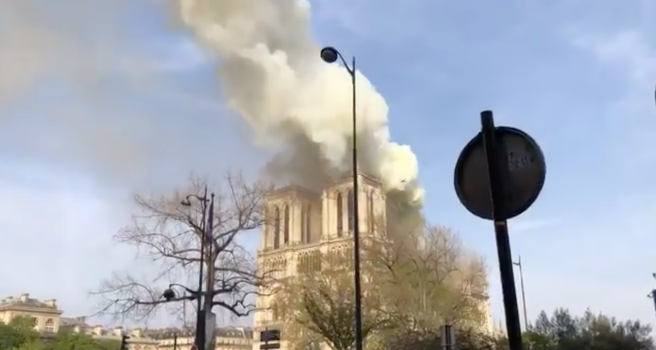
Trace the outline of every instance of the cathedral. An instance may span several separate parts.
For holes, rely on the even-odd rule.
[[[314,192],[302,187],[293,185],[277,189],[269,194],[265,202],[267,215],[271,220],[263,229],[257,259],[258,267],[262,270],[275,271],[275,279],[293,276],[302,273],[321,271],[319,255],[330,251],[347,249],[352,246],[355,211],[354,204],[353,179],[349,176],[329,184],[320,192]],[[386,213],[387,205],[386,195],[378,179],[360,173],[358,180],[358,192],[359,230],[360,238],[386,239],[385,225],[377,225],[387,221]],[[271,327],[275,327],[273,311],[271,307],[273,299],[271,295],[259,295],[257,299],[257,311],[254,315],[255,336],[253,350],[259,350],[259,332]]]

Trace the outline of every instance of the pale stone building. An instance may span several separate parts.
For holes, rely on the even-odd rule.
[[[275,271],[275,278],[293,276],[301,272],[318,272],[322,269],[318,254],[332,251],[352,248],[353,236],[354,212],[352,178],[347,177],[342,180],[330,184],[317,193],[298,186],[288,186],[277,190],[268,195],[266,206],[269,223],[263,230],[260,248],[258,252],[258,264],[262,270]],[[377,223],[386,221],[386,196],[378,180],[370,176],[360,175],[358,196],[359,218],[359,229],[361,238],[384,238],[384,230]],[[276,327],[272,296],[259,296],[257,302],[258,311],[254,314],[254,339],[253,350],[259,349],[259,332],[271,327]],[[283,334],[282,349],[286,347]]]
[[[129,350],[157,350],[158,346],[158,342],[148,336],[146,332],[139,328],[128,330],[121,327],[107,328],[100,325],[90,325],[86,323],[86,317],[65,318],[65,317],[61,319],[61,328],[72,332],[86,334],[97,340],[106,340],[121,341],[123,335],[129,336],[127,343]]]
[[[120,341],[123,335],[129,335],[127,342],[129,350],[191,350],[194,345],[195,334],[194,330],[172,328],[158,329],[145,329],[137,328],[129,330],[125,330],[121,327],[116,327],[109,329],[104,328],[101,326],[91,326],[85,323],[85,317],[79,317],[75,318],[62,318],[62,328],[77,333],[84,333],[89,335],[96,339]],[[253,331],[249,328],[239,327],[218,327],[215,331],[215,350],[250,350],[252,347]]]
[[[354,217],[352,177],[348,177],[328,185],[320,192],[314,192],[298,186],[288,186],[274,191],[267,197],[266,208],[269,224],[263,229],[258,258],[258,267],[264,271],[274,271],[277,279],[304,273],[321,272],[321,262],[317,258],[320,253],[351,248],[353,241],[352,237]],[[386,195],[377,179],[364,175],[359,175],[358,197],[360,238],[365,239],[386,239],[385,228],[378,223],[387,223]],[[273,296],[263,295],[258,297],[257,304],[258,311],[254,315],[254,333],[253,350],[259,350],[259,332],[268,329],[277,328],[275,310],[272,306]],[[482,306],[489,315],[489,304],[487,296],[479,296]],[[287,346],[282,335],[281,348],[284,350]]]
[[[253,332],[251,328],[243,327],[218,327],[215,331],[215,350],[251,350],[253,341]],[[187,330],[171,328],[167,329],[148,331],[148,336],[157,341],[158,345],[158,350],[191,350],[194,343],[195,335],[195,330]]]
[[[16,297],[9,296],[0,300],[0,322],[9,323],[14,317],[21,316],[27,316],[36,319],[35,330],[44,334],[53,334],[59,331],[60,323],[60,317],[63,311],[59,310],[55,299],[44,300],[42,301],[30,297],[29,293],[23,293]]]
[[[127,330],[121,327],[108,328],[98,325],[89,325],[85,317],[62,317],[63,311],[59,309],[55,299],[43,300],[33,299],[27,292],[15,297],[6,297],[0,300],[0,322],[9,323],[14,317],[25,316],[34,318],[36,322],[35,329],[45,338],[51,337],[61,330],[85,334],[99,340],[112,340],[120,342],[124,334],[130,337],[127,341],[129,350],[191,350],[194,339],[194,332],[177,329],[146,329],[136,328]],[[215,350],[251,350],[253,341],[253,332],[251,328],[239,327],[218,327],[215,332]]]

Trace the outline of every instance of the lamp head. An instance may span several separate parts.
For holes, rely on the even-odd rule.
[[[187,207],[191,206],[191,203],[189,199],[187,198],[188,199],[184,199],[179,203],[183,206],[187,206]]]
[[[320,55],[323,61],[327,63],[332,63],[336,62],[339,57],[339,52],[334,47],[328,46],[329,47],[325,47],[321,50]]]
[[[176,293],[170,288],[163,291],[162,297],[167,301],[169,301],[176,297]]]

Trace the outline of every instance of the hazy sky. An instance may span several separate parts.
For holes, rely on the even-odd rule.
[[[523,128],[539,142],[547,159],[548,171],[545,189],[533,208],[510,224],[513,253],[523,257],[529,317],[535,317],[540,310],[567,307],[578,313],[587,307],[623,318],[636,318],[652,323],[655,311],[646,295],[656,284],[649,274],[656,269],[651,252],[656,245],[656,186],[650,182],[656,175],[654,84],[656,80],[656,4],[647,0],[611,1],[555,0],[541,3],[513,0],[502,3],[406,0],[402,3],[389,0],[312,0],[313,27],[320,43],[338,46],[344,54],[358,56],[359,67],[388,100],[393,139],[411,145],[420,162],[420,180],[426,191],[426,215],[433,221],[459,230],[466,244],[486,255],[490,266],[491,294],[495,319],[503,316],[492,225],[474,217],[463,209],[454,194],[452,172],[459,151],[478,130],[480,110],[494,109],[498,124]],[[183,183],[190,171],[215,176],[232,167],[255,172],[267,157],[255,145],[247,127],[224,107],[215,74],[213,57],[199,48],[185,30],[172,24],[159,0],[61,0],[56,4],[43,0],[0,0],[0,206],[0,296],[29,292],[38,299],[57,298],[67,316],[87,315],[95,304],[86,294],[113,271],[133,266],[134,252],[111,243],[111,236],[129,217],[131,191],[161,191]]]

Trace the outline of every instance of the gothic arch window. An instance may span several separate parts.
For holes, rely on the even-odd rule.
[[[336,199],[337,223],[337,236],[341,236],[343,232],[343,201],[342,194],[338,192]]]
[[[290,228],[291,224],[290,219],[290,209],[289,204],[285,205],[284,214],[284,244],[288,244],[289,243],[290,235]]]
[[[302,206],[301,209],[301,215],[300,213],[301,219],[301,243],[307,243],[306,240],[305,224],[306,218],[306,206]]]
[[[310,243],[311,216],[311,205],[303,205],[301,209],[301,243]]]
[[[354,205],[355,207],[354,193],[352,189],[348,191],[348,200],[347,204],[348,218],[348,226],[349,232],[354,232],[355,210]]]
[[[306,243],[310,243],[311,239],[311,223],[312,225],[311,217],[312,219],[311,211],[312,207],[308,204],[305,209],[305,241]]]
[[[278,206],[275,206],[274,211],[274,230],[273,245],[274,249],[275,249],[279,248],[280,242],[281,219],[280,209]]]

